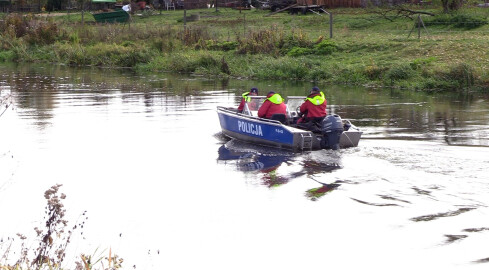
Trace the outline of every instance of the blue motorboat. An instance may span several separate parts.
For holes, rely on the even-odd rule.
[[[217,111],[222,131],[222,133],[228,137],[257,144],[280,148],[289,149],[293,151],[307,151],[325,149],[331,149],[336,150],[340,148],[355,147],[358,145],[362,132],[348,120],[344,119],[335,114],[329,115],[321,122],[312,128],[306,125],[301,125],[296,123],[299,116],[298,111],[290,111],[289,108],[299,108],[295,105],[301,103],[305,97],[288,97],[286,102],[287,108],[287,115],[279,115],[270,119],[258,118],[256,110],[250,110],[250,108],[258,108],[260,103],[267,97],[261,96],[251,96],[251,100],[245,104],[243,112],[239,112],[234,108],[230,108],[218,106]]]

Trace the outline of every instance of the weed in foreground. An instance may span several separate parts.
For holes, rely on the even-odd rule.
[[[37,235],[35,242],[39,242],[36,248],[30,248],[27,243],[27,237],[22,234],[17,234],[17,238],[21,241],[20,246],[20,252],[16,253],[13,249],[15,248],[14,243],[16,238],[9,238],[4,243],[3,238],[0,244],[0,269],[10,270],[25,269],[61,269],[66,268],[63,264],[66,257],[67,248],[71,240],[72,235],[75,230],[83,227],[86,219],[86,212],[82,213],[83,220],[69,229],[65,216],[66,211],[62,202],[67,196],[62,193],[58,195],[59,190],[62,185],[58,184],[53,186],[45,192],[44,196],[47,202],[45,215],[44,227],[40,228],[38,227],[34,228]],[[123,260],[112,254],[110,249],[108,257],[104,257],[95,258],[95,254],[90,256],[81,253],[79,261],[75,261],[76,269],[83,269],[87,270],[96,269],[117,269],[121,268]],[[104,258],[107,262],[108,267],[104,267],[103,260]],[[101,268],[95,268],[100,262]],[[12,259],[12,255],[18,257]]]

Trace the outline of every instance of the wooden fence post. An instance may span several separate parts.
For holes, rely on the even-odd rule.
[[[84,27],[84,0],[82,0],[81,3],[81,13],[82,27]]]
[[[186,30],[186,19],[187,21],[186,17],[187,19],[186,13],[186,9],[184,9],[184,16],[183,20],[184,26],[184,30]]]
[[[419,14],[417,20],[418,35],[418,39],[420,39],[421,35],[421,18]]]
[[[333,36],[333,14],[331,13],[329,13],[329,17],[330,31],[330,37],[332,40]]]
[[[320,10],[329,15],[329,29],[330,35],[329,35],[332,40],[333,37],[333,14],[329,12],[328,13],[325,9],[321,8],[320,9]],[[318,15],[322,16],[321,14],[311,9],[309,10],[312,11],[312,12],[317,14]]]
[[[414,30],[416,27],[418,31],[418,39],[420,39],[421,35],[421,25],[425,30],[426,34],[429,35],[429,34],[423,21],[421,17],[421,14],[419,14],[413,27],[410,32],[409,31],[408,38],[409,38],[411,34]]]

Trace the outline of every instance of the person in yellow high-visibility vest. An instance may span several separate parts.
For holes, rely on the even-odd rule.
[[[244,106],[247,101],[248,105],[248,108],[251,110],[255,110],[258,108],[252,107],[256,104],[255,103],[251,103],[251,98],[248,96],[254,96],[258,95],[258,89],[255,87],[254,87],[248,92],[246,92],[242,94],[242,97],[241,102],[237,109],[239,113],[243,112]]]
[[[284,102],[284,99],[278,94],[272,91],[270,91],[267,95],[266,99],[260,107],[258,111],[258,116],[261,118],[266,118],[270,119],[274,114],[282,114],[286,115],[286,106]]]
[[[327,105],[327,101],[323,92],[319,90],[316,86],[311,89],[310,93],[300,107],[300,111],[302,118],[297,123],[304,122],[319,122],[324,119],[327,114],[326,109]]]

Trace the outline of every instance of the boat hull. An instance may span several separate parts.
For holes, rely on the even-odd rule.
[[[295,150],[301,150],[304,148],[310,148],[312,145],[312,137],[310,132],[286,126],[277,121],[248,116],[227,108],[219,107],[218,110],[218,114],[222,130],[225,135],[232,138],[249,142],[281,148],[285,148]]]
[[[94,18],[97,23],[116,23],[116,22],[120,23],[124,23],[128,21],[129,19],[129,13],[121,9],[119,10],[107,12],[94,13],[92,14]]]
[[[322,138],[322,134],[316,134],[310,131],[300,129],[288,126],[277,121],[250,116],[236,112],[236,110],[223,107],[218,107],[217,111],[221,127],[223,134],[231,138],[262,145],[280,148],[284,148],[296,151],[300,151],[317,150],[321,149],[320,142]],[[340,148],[355,147],[358,145],[362,132],[354,130],[343,132],[340,138]]]

